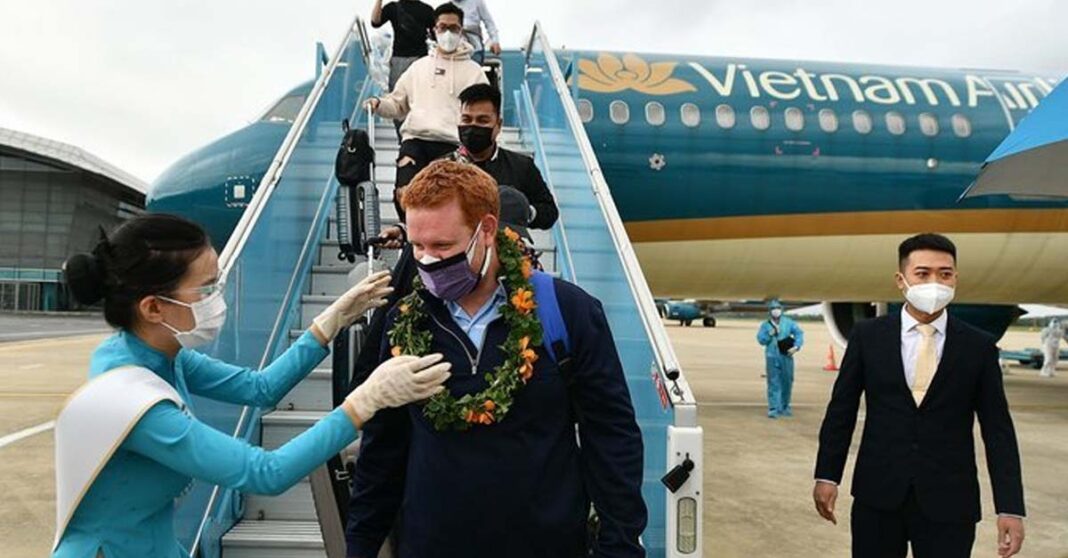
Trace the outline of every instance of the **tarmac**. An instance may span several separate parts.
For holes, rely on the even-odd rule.
[[[803,322],[807,345],[797,358],[793,419],[766,419],[762,351],[754,340],[758,321],[726,319],[715,328],[668,326],[668,330],[700,407],[700,420],[705,432],[703,554],[706,558],[849,557],[849,480],[852,458],[839,499],[837,527],[821,520],[811,502],[812,471],[817,445],[817,432],[836,373],[824,371],[830,338],[822,322]],[[0,556],[14,558],[47,556],[54,533],[53,435],[45,427],[54,418],[68,394],[84,381],[90,352],[105,335],[96,335],[0,343],[0,495]],[[1021,557],[1068,558],[1068,374],[1068,362],[1057,379],[1041,379],[1032,369],[1013,366],[1004,378],[1021,448],[1028,513],[1027,536]],[[994,513],[980,439],[977,444],[984,519],[979,525],[974,557],[996,557]],[[1015,349],[1037,346],[1038,331],[1011,330],[1001,346]]]

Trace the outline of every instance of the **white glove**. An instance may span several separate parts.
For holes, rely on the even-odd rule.
[[[380,307],[386,304],[385,296],[392,292],[393,288],[388,285],[390,281],[390,271],[381,271],[364,279],[341,296],[312,321],[327,340],[333,339],[341,329],[350,325],[361,315],[370,309]]]
[[[788,355],[792,356],[793,355],[800,351],[799,347],[794,346],[789,349],[788,350]]]
[[[450,377],[451,363],[441,362],[443,355],[436,353],[422,357],[404,355],[392,358],[380,364],[364,382],[346,397],[345,402],[364,424],[380,409],[396,407],[426,399],[444,390],[443,382]]]

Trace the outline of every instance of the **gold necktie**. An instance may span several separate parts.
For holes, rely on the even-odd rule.
[[[918,324],[916,329],[922,337],[916,357],[914,379],[912,389],[912,393],[917,406],[921,404],[926,394],[937,366],[937,358],[935,336],[936,329],[931,324]]]

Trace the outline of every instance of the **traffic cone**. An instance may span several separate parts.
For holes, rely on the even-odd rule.
[[[839,370],[837,366],[833,347],[833,343],[829,345],[828,360],[827,364],[823,368],[824,371],[834,372]]]

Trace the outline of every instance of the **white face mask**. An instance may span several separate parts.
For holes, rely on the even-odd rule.
[[[770,314],[773,318],[777,319],[781,317],[783,312],[782,309],[777,308],[770,310]]]
[[[226,321],[227,307],[223,290],[220,285],[214,292],[203,299],[192,304],[162,296],[158,297],[172,303],[190,308],[194,317],[194,326],[191,330],[183,332],[164,322],[161,324],[174,333],[176,339],[183,348],[191,348],[196,347],[212,342],[218,335]]]
[[[909,304],[916,309],[928,314],[933,314],[938,312],[945,308],[953,299],[956,291],[951,287],[936,282],[930,283],[925,283],[914,286],[909,285],[907,281],[902,277],[907,289],[905,293],[905,297]]]
[[[461,38],[460,34],[450,31],[439,33],[436,34],[437,44],[442,51],[449,53],[456,51],[460,44]]]

